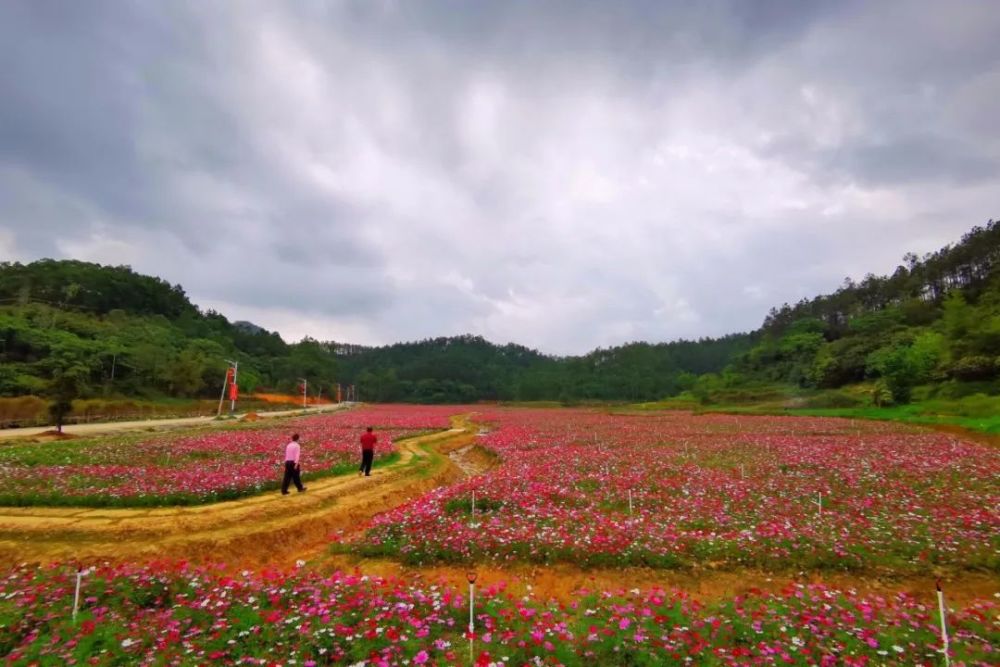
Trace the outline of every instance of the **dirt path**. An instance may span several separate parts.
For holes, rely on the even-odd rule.
[[[461,477],[463,473],[446,455],[471,443],[474,437],[458,421],[456,429],[397,442],[402,457],[390,466],[373,470],[371,477],[339,476],[308,482],[308,491],[284,496],[274,491],[234,501],[189,507],[173,507],[152,509],[0,508],[0,563],[109,560],[119,561],[174,557],[195,562],[226,562],[236,567],[281,566],[312,557],[328,546],[330,533],[363,525],[374,515],[398,505],[433,488]]]
[[[65,435],[78,437],[98,435],[128,431],[147,430],[163,430],[181,427],[233,424],[232,420],[218,420],[213,416],[177,418],[79,424],[64,426],[63,431]],[[254,413],[261,419],[290,416],[291,415],[334,411],[348,408],[352,404],[342,403],[287,410],[269,411]],[[53,430],[52,426],[22,428],[0,429],[0,440],[28,439],[46,436]],[[236,418],[243,418],[245,414],[237,414]]]

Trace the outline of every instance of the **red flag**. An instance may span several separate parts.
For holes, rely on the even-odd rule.
[[[230,400],[235,401],[238,397],[238,385],[234,383],[230,385]]]

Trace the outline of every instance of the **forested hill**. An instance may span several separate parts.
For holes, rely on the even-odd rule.
[[[72,378],[80,396],[158,397],[162,396],[209,397],[218,392],[228,359],[239,360],[242,391],[264,388],[293,392],[300,379],[329,396],[334,383],[357,384],[362,401],[464,402],[482,400],[652,400],[687,392],[702,400],[755,387],[782,386],[784,391],[812,391],[855,385],[876,402],[906,402],[917,388],[930,394],[1000,393],[1000,224],[992,221],[967,233],[958,243],[921,257],[909,253],[892,275],[847,281],[831,294],[770,310],[760,331],[720,338],[664,343],[631,343],[575,357],[551,357],[517,344],[497,345],[476,336],[449,337],[378,347],[309,340],[291,344],[250,322],[230,323],[222,314],[197,309],[178,286],[119,267],[107,267],[76,261],[43,260],[29,264],[0,263],[0,396],[50,395],[58,378]]]
[[[674,394],[691,386],[699,374],[720,371],[737,355],[750,349],[753,338],[745,333],[722,338],[654,344],[634,343],[595,351],[580,357],[550,357],[519,345],[495,345],[477,336],[443,338],[351,351],[344,349],[338,357],[339,374],[360,387],[362,398],[379,401],[408,400],[423,402],[459,402],[477,399],[524,400],[650,400]]]
[[[769,383],[781,383],[805,389],[825,389],[865,383],[867,395],[878,403],[906,403],[918,387],[928,397],[957,398],[971,393],[1000,394],[1000,222],[990,220],[986,225],[973,228],[957,243],[920,257],[911,253],[903,256],[903,263],[889,276],[866,275],[859,283],[848,279],[832,293],[771,310],[758,334],[758,343],[748,352],[737,357],[721,376],[703,376],[697,389],[702,398],[714,392]]]
[[[0,272],[0,396],[51,395],[56,381],[71,379],[76,395],[156,398],[162,396],[207,397],[216,396],[229,358],[239,361],[241,391],[264,389],[295,392],[300,378],[306,378],[311,391],[329,396],[334,384],[357,384],[361,399],[436,402],[499,400],[651,399],[676,392],[690,385],[697,374],[721,370],[736,354],[750,349],[751,339],[743,334],[716,340],[655,344],[636,343],[594,352],[582,357],[552,358],[520,345],[496,345],[476,336],[442,338],[375,348],[307,339],[294,345],[250,322],[231,323],[220,313],[200,311],[177,285],[139,274],[126,267],[109,267],[77,261],[42,260],[28,264],[1,263]]]

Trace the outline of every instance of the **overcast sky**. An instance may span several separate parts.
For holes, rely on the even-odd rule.
[[[996,1],[754,2],[744,0],[683,2],[273,2],[5,0],[0,9],[0,259],[72,258],[123,265],[182,284],[196,304],[279,331],[284,337],[379,343],[469,332],[562,354],[635,340],[661,341],[755,329],[772,305],[834,290],[846,276],[891,272],[906,251],[931,252],[1000,213],[1000,5]]]

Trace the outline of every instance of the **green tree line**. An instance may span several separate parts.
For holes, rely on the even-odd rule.
[[[804,388],[835,388],[870,381],[875,403],[907,403],[917,386],[931,387],[930,394],[956,398],[972,393],[997,394],[1000,385],[1000,222],[992,221],[972,229],[957,243],[920,257],[910,253],[890,276],[867,275],[860,283],[847,279],[836,292],[772,309],[766,318],[753,348],[737,356],[721,375],[702,379],[702,385],[732,388],[760,383],[785,383]]]
[[[55,260],[0,265],[0,396],[40,395],[65,402],[67,396],[208,397],[218,394],[229,358],[240,363],[240,389],[295,392],[300,378],[307,378],[310,388],[331,396],[336,383],[356,386],[361,400],[436,403],[490,400],[523,401],[647,401],[687,393],[705,401],[714,394],[776,384],[807,389],[833,389],[860,383],[869,384],[875,403],[906,403],[916,387],[928,387],[944,396],[1000,392],[1000,223],[992,221],[972,229],[957,243],[920,257],[908,253],[893,274],[846,281],[835,292],[772,309],[759,330],[746,334],[664,343],[633,342],[576,356],[555,357],[517,344],[496,345],[478,336],[445,337],[374,347],[307,339],[291,344],[251,323],[228,321],[222,314],[198,309],[179,286],[120,267]]]
[[[552,357],[516,344],[496,345],[478,336],[461,336],[374,347],[305,340],[292,344],[250,323],[230,323],[221,313],[200,311],[178,286],[119,267],[47,259],[28,264],[2,263],[0,271],[0,396],[43,395],[65,405],[71,397],[117,396],[151,398],[166,396],[207,398],[218,394],[229,360],[239,361],[241,391],[263,389],[295,393],[300,378],[306,378],[313,394],[319,390],[330,397],[336,384],[355,385],[362,400],[434,403],[492,400],[647,400],[685,389],[702,373],[721,370],[737,353],[749,349],[752,339],[745,335],[658,344],[636,343],[594,351],[579,357]]]

